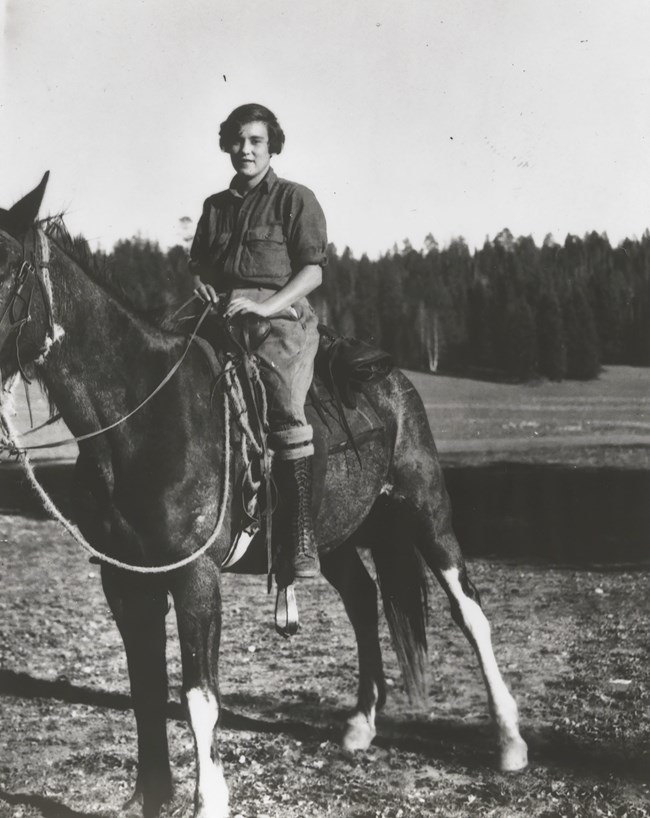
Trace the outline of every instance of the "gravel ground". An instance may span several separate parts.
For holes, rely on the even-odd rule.
[[[531,767],[523,774],[505,776],[494,771],[494,748],[482,684],[471,650],[451,621],[443,593],[431,594],[429,699],[424,705],[408,703],[384,626],[382,633],[390,698],[379,720],[379,736],[370,751],[350,758],[337,747],[345,716],[356,695],[356,661],[354,641],[339,600],[324,580],[317,580],[299,594],[304,630],[290,642],[275,636],[272,626],[272,599],[266,596],[263,578],[226,576],[224,580],[225,617],[221,675],[225,709],[220,746],[231,791],[232,815],[256,818],[474,816],[555,818],[561,816],[648,816],[650,800],[650,630],[649,571],[586,571],[477,560],[470,564],[471,575],[481,591],[501,668],[521,708],[522,733],[530,746]],[[103,599],[97,571],[53,522],[5,516],[0,519],[0,551],[3,592],[0,604],[0,687],[2,706],[0,742],[0,816],[6,818],[117,816],[134,782],[136,758],[135,734],[122,647]],[[192,815],[193,752],[190,734],[177,703],[180,674],[173,610],[168,617],[170,668],[169,733],[177,791],[169,815],[182,817]]]

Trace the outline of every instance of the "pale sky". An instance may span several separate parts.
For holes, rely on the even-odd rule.
[[[324,207],[333,243],[375,256],[408,237],[417,248],[430,231],[442,245],[462,234],[472,247],[507,227],[516,235],[532,234],[539,243],[549,231],[561,242],[568,232],[607,231],[612,241],[640,235],[650,224],[650,47],[650,2],[646,0],[361,0],[280,0],[247,3],[235,0],[5,0],[1,141],[0,205],[6,207],[34,186],[47,168],[52,173],[42,213],[66,211],[68,226],[108,250],[116,239],[139,234],[168,246],[180,241],[179,218],[198,217],[204,197],[227,186],[232,174],[229,158],[218,150],[218,125],[236,105],[255,100],[274,109],[287,135],[286,151],[272,163],[278,174],[311,187]]]

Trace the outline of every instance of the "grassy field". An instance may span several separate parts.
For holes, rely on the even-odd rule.
[[[568,381],[560,383],[502,384],[412,372],[407,373],[421,394],[443,463],[479,463],[508,461],[650,468],[650,368],[610,367],[596,380],[584,383]],[[68,437],[66,427],[60,422],[33,436],[28,442],[38,443]],[[16,426],[22,430],[29,429],[30,423],[24,392],[19,388],[16,397]],[[47,419],[47,404],[37,390],[32,387],[32,408],[35,425]],[[71,445],[35,453],[34,460],[75,457],[76,447]]]
[[[650,369],[613,366],[592,382],[501,384],[419,373],[408,373],[421,395],[439,450],[454,511],[454,524],[466,554],[532,560],[545,560],[560,564],[650,564],[650,399]],[[38,475],[59,505],[64,505],[69,495],[70,471],[67,466],[77,454],[75,444],[39,451],[32,458],[42,466]],[[38,512],[38,503],[26,489],[17,466],[0,473],[0,511],[9,512]],[[25,441],[62,440],[70,435],[61,421]],[[30,428],[24,393],[18,390],[16,427]],[[48,410],[42,396],[35,394],[32,403],[35,423],[45,420]]]
[[[567,381],[559,383],[502,384],[408,372],[422,397],[443,461],[486,462],[504,460],[574,465],[625,466],[650,467],[650,368],[610,367],[596,380],[588,382]]]

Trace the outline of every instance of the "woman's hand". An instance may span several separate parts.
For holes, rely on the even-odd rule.
[[[215,305],[219,303],[219,298],[215,290],[211,285],[203,283],[199,277],[195,275],[194,282],[194,293],[200,297],[204,302],[210,302]]]
[[[236,315],[253,314],[265,318],[275,316],[292,307],[294,303],[314,290],[322,282],[322,268],[317,265],[307,265],[294,276],[289,282],[263,302],[255,302],[243,296],[239,296],[232,299],[225,312],[226,317],[230,318]]]
[[[265,302],[256,302],[243,296],[239,296],[232,299],[225,311],[226,318],[230,319],[237,315],[253,314],[265,318],[271,316],[271,311]]]

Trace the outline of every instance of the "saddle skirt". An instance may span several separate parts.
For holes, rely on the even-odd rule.
[[[355,409],[338,402],[318,376],[314,380],[305,407],[307,419],[314,429],[315,449],[315,459],[326,458],[331,455],[353,448],[357,453],[360,447],[369,439],[384,431],[384,424],[364,392],[355,392]],[[324,437],[323,443],[319,445],[319,437]]]
[[[392,358],[380,349],[356,339],[338,336],[323,324],[319,324],[320,343],[315,362],[315,376],[307,398],[305,409],[308,421],[315,430],[315,439],[320,425],[326,428],[327,447],[319,446],[316,439],[317,457],[323,457],[351,447],[358,454],[358,445],[374,432],[381,431],[383,425],[364,393],[364,386],[385,378],[393,370]],[[250,355],[254,355],[254,350],[268,333],[268,321],[257,320],[245,323],[245,330],[239,330],[237,345],[242,353],[248,347]],[[199,336],[193,339],[199,345],[210,360],[211,367],[216,378],[221,371],[213,345]],[[246,366],[239,369],[239,376],[249,371]],[[236,336],[231,332],[230,339]]]
[[[376,449],[384,450],[385,426],[371,402],[363,392],[357,394],[356,409],[344,407],[345,425],[339,417],[336,402],[322,383],[317,378],[305,407],[307,419],[314,431],[313,485],[312,514],[316,517],[325,493],[328,471],[335,467],[352,468],[358,462],[356,468],[373,467]],[[264,533],[257,521],[242,525],[234,535],[230,549],[222,565],[222,570],[258,574],[266,570],[267,553]],[[314,390],[320,405],[319,411],[315,407]],[[253,505],[258,500],[254,496]]]

